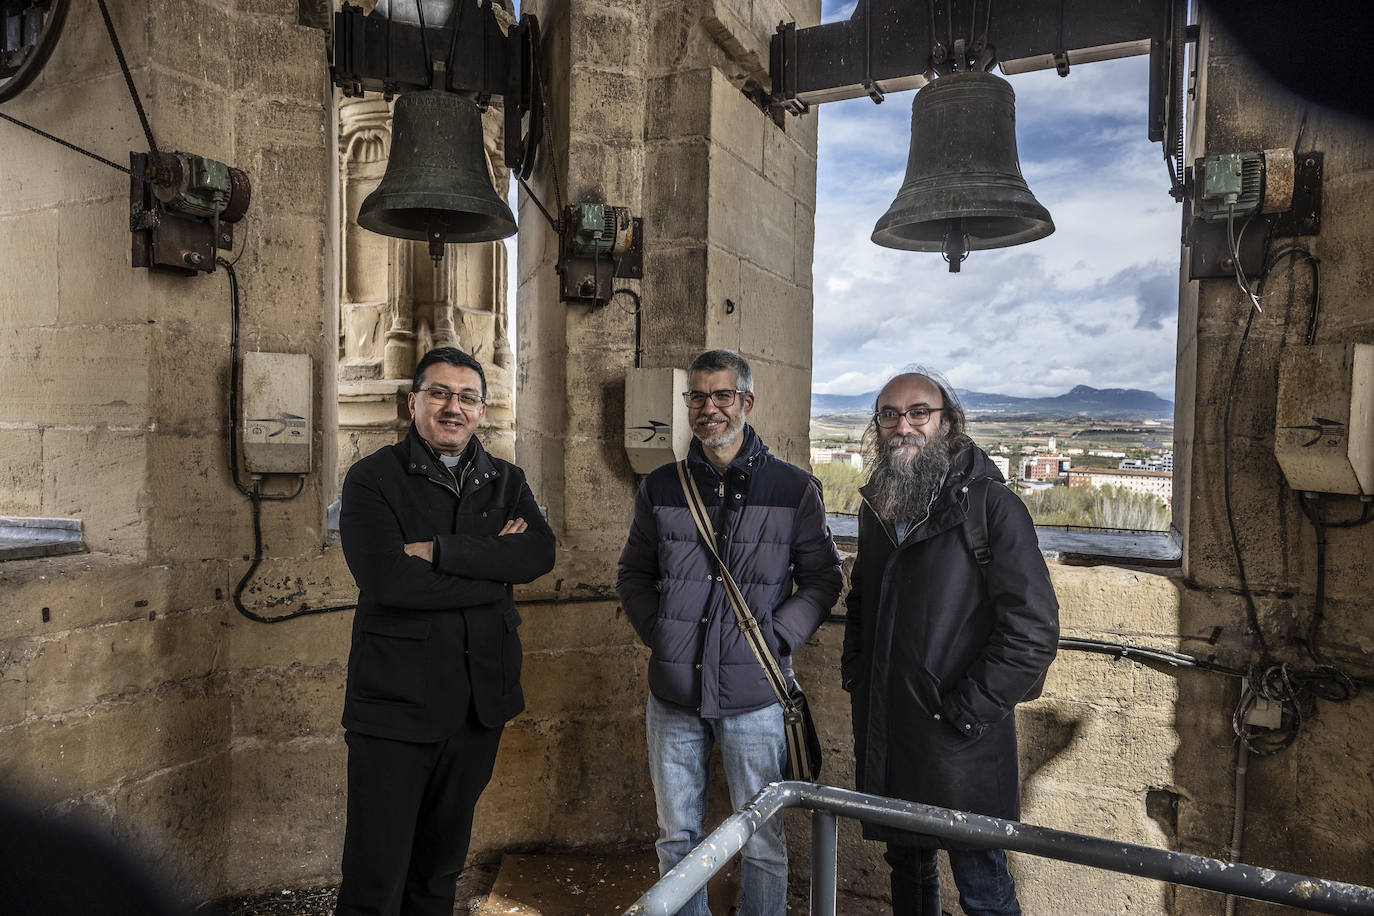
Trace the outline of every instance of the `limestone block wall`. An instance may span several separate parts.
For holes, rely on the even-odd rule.
[[[644,220],[644,279],[615,284],[628,290],[600,308],[559,302],[556,239],[527,193],[520,194],[517,460],[525,469],[561,541],[558,567],[526,593],[550,602],[524,605],[528,712],[509,727],[496,779],[478,820],[552,846],[646,847],[656,834],[643,737],[645,655],[614,599],[615,562],[628,528],[636,481],[623,450],[624,378],[633,366],[684,366],[702,349],[721,346],[740,350],[754,363],[758,401],[753,421],[776,454],[805,463],[811,336],[811,214],[814,210],[815,120],[790,120],[782,131],[738,91],[740,46],[766,53],[767,39],[779,19],[818,20],[818,4],[617,0],[608,3],[544,2],[525,5],[542,19],[550,84],[552,148],[530,183],[545,205],[598,202],[628,207]],[[550,790],[554,809],[496,807],[492,798],[516,798],[532,776]]]
[[[146,851],[194,897],[333,880],[342,837],[344,750],[338,723],[350,615],[324,614],[269,627],[240,618],[229,601],[254,544],[250,510],[231,482],[227,451],[229,302],[224,274],[182,279],[129,268],[125,176],[3,124],[0,173],[0,397],[0,515],[81,516],[91,554],[0,565],[0,791],[22,793],[57,815],[95,819],[122,843]],[[655,827],[643,745],[644,656],[610,591],[636,484],[621,447],[624,373],[632,366],[682,365],[704,347],[733,346],[755,362],[759,395],[755,424],[777,454],[805,461],[816,112],[778,129],[739,93],[777,20],[816,21],[815,2],[628,0],[595,3],[532,2],[544,25],[554,128],[552,149],[531,184],[545,203],[595,201],[626,206],[646,220],[645,280],[621,283],[640,297],[640,337],[629,294],[597,309],[557,301],[556,242],[526,194],[521,194],[517,454],[560,537],[559,568],[521,593],[529,710],[509,726],[493,783],[479,808],[474,857],[512,848],[622,849],[650,844]],[[335,403],[391,436],[399,426],[394,391],[335,391],[339,303],[337,152],[321,30],[301,25],[292,0],[225,5],[204,0],[130,0],[113,12],[161,146],[209,155],[249,172],[256,199],[240,232],[244,348],[309,353],[316,362],[316,468],[298,499],[263,505],[264,560],[244,598],[260,614],[352,601],[352,584],[337,549],[325,546],[324,508],[337,483]],[[1282,268],[1268,283],[1275,302],[1250,331],[1229,443],[1220,416],[1247,309],[1230,280],[1184,283],[1180,326],[1176,519],[1186,538],[1182,573],[1052,565],[1065,634],[1160,645],[1240,663],[1251,650],[1219,485],[1223,447],[1237,467],[1234,509],[1260,618],[1278,654],[1298,664],[1315,588],[1314,536],[1271,458],[1276,354],[1302,336],[1309,278]],[[1044,698],[1020,709],[1027,821],[1217,856],[1226,854],[1232,817],[1234,680],[1064,652],[1051,671]],[[1340,706],[1325,703],[1291,749],[1251,763],[1245,860],[1370,884],[1372,787],[1364,696]],[[1301,145],[1327,154],[1323,234],[1305,240],[1322,262],[1320,342],[1371,339],[1368,222],[1372,145],[1367,129],[1312,108]],[[42,80],[5,110],[118,160],[144,143],[95,9],[78,4]],[[1303,123],[1302,105],[1261,83],[1241,53],[1204,21],[1194,152],[1289,146]],[[1216,897],[1017,856],[1013,859],[1028,912],[1202,913],[1220,912]],[[1333,652],[1364,658],[1374,642],[1365,573],[1373,527],[1330,535],[1325,638]],[[847,697],[838,689],[839,624],[828,623],[798,657],[829,751],[827,782],[853,784]],[[877,906],[888,880],[877,850],[844,825],[841,881],[857,912]],[[806,875],[805,820],[792,815],[794,874]]]
[[[0,787],[62,816],[86,818],[151,858],[195,900],[252,883],[234,849],[282,829],[278,813],[239,804],[275,785],[303,786],[332,814],[341,744],[312,756],[311,730],[336,716],[343,618],[300,621],[301,626],[255,630],[227,602],[254,545],[250,506],[231,484],[228,461],[230,299],[226,272],[183,278],[130,267],[128,177],[5,123],[0,171],[0,243],[7,253],[0,271],[0,514],[81,517],[90,554],[0,564]],[[334,322],[323,306],[332,284],[325,228],[331,210],[323,32],[300,24],[295,0],[228,5],[198,0],[134,0],[109,6],[160,148],[206,155],[246,171],[253,183],[253,204],[236,231],[244,349],[308,353],[314,360],[315,417],[330,416]],[[96,5],[73,3],[63,37],[38,82],[5,106],[6,112],[120,163],[147,146]],[[333,463],[322,420],[312,430],[316,469],[293,502],[269,504],[262,521],[268,558],[294,558],[254,585],[247,601],[282,600],[306,585],[325,598],[334,572],[310,573],[325,540],[322,467]],[[333,666],[333,681],[313,695],[303,682],[271,701],[259,701],[273,676]],[[258,759],[269,780],[235,779]],[[264,751],[262,735],[273,735],[279,746]],[[310,763],[292,762],[301,747]]]
[[[1186,284],[1180,317],[1177,446],[1187,463],[1176,474],[1175,514],[1186,534],[1184,568],[1191,590],[1181,610],[1181,632],[1193,635],[1217,631],[1221,640],[1249,653],[1256,645],[1239,590],[1249,587],[1271,653],[1302,669],[1314,664],[1304,647],[1315,604],[1317,554],[1314,531],[1273,457],[1278,355],[1304,343],[1314,286],[1306,265],[1288,258],[1264,279],[1264,314],[1254,314],[1248,340],[1241,342],[1250,306],[1231,279]],[[1374,158],[1371,127],[1300,99],[1264,78],[1245,51],[1203,15],[1191,156],[1288,147],[1325,153],[1321,234],[1298,239],[1320,262],[1320,299],[1315,343],[1370,342],[1374,333],[1370,272]],[[1248,861],[1360,883],[1373,884],[1374,788],[1367,720],[1372,709],[1367,692],[1344,704],[1318,701],[1315,715],[1288,750],[1249,761],[1249,798],[1243,855]],[[1369,676],[1374,636],[1368,573],[1374,529],[1331,530],[1326,551],[1326,598],[1321,636],[1323,649],[1352,674]],[[1187,694],[1180,698],[1179,769],[1190,774],[1199,790],[1181,808],[1182,823],[1199,825],[1231,820],[1229,772],[1206,779],[1195,751],[1226,710]],[[1229,453],[1234,481],[1231,507],[1247,581],[1243,585],[1231,543],[1221,477]],[[1222,432],[1231,373],[1238,372],[1229,439]],[[1325,511],[1336,519],[1359,515],[1359,501],[1348,499]],[[1238,912],[1257,912],[1243,903]]]

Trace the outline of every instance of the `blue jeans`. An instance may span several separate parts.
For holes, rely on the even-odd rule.
[[[961,906],[967,916],[1020,916],[1021,912],[1015,893],[1014,881],[1007,867],[1005,852],[999,849],[949,850],[948,855]],[[940,916],[941,912],[937,850],[889,843],[884,857],[892,869],[891,891],[894,916]]]
[[[781,705],[776,704],[753,712],[717,719],[705,719],[665,704],[650,694],[646,714],[646,729],[651,777],[655,792],[659,833],[656,845],[661,875],[666,874],[704,838],[703,822],[706,813],[712,745],[719,743],[732,805],[737,811],[770,782],[781,780],[786,754]],[[786,848],[781,815],[770,819],[744,846],[738,916],[785,916],[787,884]],[[678,911],[678,916],[710,916],[705,887]]]

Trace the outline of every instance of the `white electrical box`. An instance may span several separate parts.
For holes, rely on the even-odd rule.
[[[1276,418],[1275,454],[1289,484],[1294,490],[1338,494],[1374,494],[1374,344],[1340,344],[1287,348],[1280,356]]]
[[[681,395],[688,387],[686,370],[671,368],[640,368],[631,370],[626,379],[625,400],[625,446],[633,471],[644,475],[664,464],[684,458],[691,440],[691,432],[686,406]]]
[[[312,361],[309,355],[251,352],[243,356],[241,367],[241,414],[239,418],[244,466],[249,473],[266,474],[306,474],[311,468]]]

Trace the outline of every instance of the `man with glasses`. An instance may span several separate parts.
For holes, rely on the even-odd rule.
[[[353,464],[343,484],[340,530],[344,555],[359,588],[348,667],[343,723],[348,747],[347,821],[337,915],[402,914],[409,916],[452,916],[458,875],[467,854],[475,805],[491,776],[503,725],[525,707],[519,679],[522,654],[511,584],[531,581],[553,568],[556,541],[519,467],[489,455],[474,434],[485,415],[486,381],[482,365],[466,352],[448,347],[429,351],[418,364],[408,402],[413,423],[406,438]]]
[[[738,809],[769,782],[781,779],[787,756],[781,706],[737,621],[717,567],[692,519],[676,468],[669,463],[649,474],[638,491],[629,537],[620,558],[617,589],[631,624],[651,651],[646,726],[650,772],[657,800],[659,872],[665,874],[703,839],[712,746],[718,744],[732,802]],[[709,350],[696,358],[689,369],[689,390],[683,393],[693,433],[686,464],[706,506],[717,541],[716,549],[745,596],[749,609],[790,684],[793,652],[812,635],[836,601],[842,582],[839,558],[828,531],[819,483],[807,472],[773,456],[747,421],[755,402],[752,372],[746,360],[730,350]],[[781,818],[773,818],[744,847],[738,916],[785,916],[788,866]],[[678,916],[708,916],[704,888]]]
[[[984,452],[965,433],[965,414],[952,388],[931,371],[900,374],[882,387],[865,440],[872,462],[860,512],[858,554],[851,578],[842,662],[842,684],[851,694],[858,788],[863,792],[1015,820],[1020,816],[1015,704],[1036,697],[1057,648],[1058,606],[1029,513]],[[963,911],[970,916],[1004,916],[1021,913],[1004,851],[969,847],[932,837],[865,823],[865,837],[886,841],[895,916],[938,916],[941,912],[936,847],[946,848]]]

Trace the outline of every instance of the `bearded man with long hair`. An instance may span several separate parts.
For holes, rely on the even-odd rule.
[[[865,442],[871,468],[860,513],[858,554],[851,579],[842,665],[842,684],[851,694],[858,789],[864,792],[1014,820],[1020,816],[1014,705],[1036,696],[1057,649],[1058,607],[1029,513],[984,452],[966,434],[964,412],[953,389],[936,373],[924,370],[896,375],[880,391]],[[886,842],[894,916],[938,916],[941,911],[936,849],[946,847],[963,911],[970,916],[1014,916],[1021,913],[1004,851],[965,847],[931,836],[865,823],[865,837]],[[984,544],[970,530],[985,530]]]

